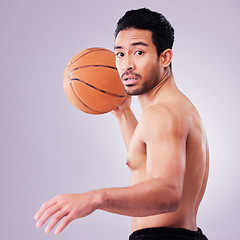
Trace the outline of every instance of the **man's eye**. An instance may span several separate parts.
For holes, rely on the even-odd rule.
[[[139,50],[134,53],[137,55],[142,55],[144,52],[140,50]]]
[[[124,56],[124,53],[120,52],[118,52],[117,54],[116,52],[116,56],[120,58]]]

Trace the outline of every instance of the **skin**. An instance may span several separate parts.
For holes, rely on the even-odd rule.
[[[132,231],[150,227],[180,227],[192,230],[197,230],[196,217],[199,206],[205,191],[208,175],[209,163],[207,139],[201,119],[197,111],[190,101],[181,93],[177,87],[169,66],[172,60],[173,52],[169,49],[165,50],[158,58],[156,48],[152,41],[152,32],[144,30],[131,29],[120,31],[115,40],[116,64],[124,86],[129,95],[138,95],[143,112],[138,122],[130,108],[131,100],[130,96],[113,113],[118,119],[128,153],[126,162],[131,172],[130,186],[122,188],[106,188],[79,194],[67,194],[59,195],[43,204],[35,216],[39,228],[52,216],[51,220],[44,231],[49,232],[59,223],[54,233],[58,234],[74,219],[85,217],[98,209],[114,213],[133,217]]]

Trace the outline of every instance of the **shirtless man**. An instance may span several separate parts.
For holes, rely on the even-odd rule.
[[[207,182],[209,165],[208,148],[207,140],[203,125],[198,112],[185,95],[179,91],[175,83],[171,63],[173,54],[171,50],[174,38],[173,29],[168,21],[160,14],[144,8],[127,12],[119,21],[115,34],[115,42],[116,64],[124,86],[129,96],[122,105],[113,111],[119,122],[120,126],[128,152],[127,163],[131,172],[130,187],[101,189],[79,194],[67,194],[59,195],[44,204],[35,216],[39,228],[53,215],[44,232],[50,232],[56,224],[62,220],[54,232],[59,233],[74,219],[85,217],[97,209],[133,217],[131,240],[136,239],[206,239],[201,230],[197,226],[196,219],[198,208],[204,194]],[[143,111],[138,123],[130,107],[131,99],[130,95],[137,95]]]

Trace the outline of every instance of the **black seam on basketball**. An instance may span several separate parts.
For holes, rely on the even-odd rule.
[[[99,51],[103,51],[107,49],[95,48],[89,48],[91,49],[85,49],[90,51],[88,52],[86,52],[86,53],[82,55],[78,58],[73,61],[72,60],[71,58],[71,63],[67,65],[67,66],[71,65],[70,66],[77,61],[88,54],[92,53],[93,52]]]
[[[86,81],[84,81],[80,79],[74,78],[70,80],[73,81],[78,81],[94,89],[109,95],[116,97],[123,98],[127,96],[125,95],[120,95],[112,93],[106,91],[96,87],[90,84],[85,82]]]
[[[108,68],[112,69],[117,70],[117,68],[112,66],[106,65],[97,64],[93,64],[91,65],[87,65],[78,67],[69,71],[69,72],[74,71],[78,69],[90,67],[101,67]]]
[[[106,65],[84,65],[86,66],[81,66],[73,69],[71,70],[67,73],[66,73],[64,77],[69,74],[73,72],[74,71],[78,70],[79,69],[90,67],[99,67],[108,68],[116,70],[118,69],[115,67],[110,66]]]
[[[91,108],[82,101],[76,93],[72,84],[72,82],[70,82],[70,85],[74,94],[76,98],[78,98],[79,101],[87,108],[97,113],[102,114],[106,112],[104,112],[98,111]]]

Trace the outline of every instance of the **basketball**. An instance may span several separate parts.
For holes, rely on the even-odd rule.
[[[77,54],[70,60],[65,69],[63,82],[66,95],[72,104],[80,110],[86,113],[93,114],[103,114],[115,109],[123,102],[127,95],[120,78],[115,63],[115,54],[108,49],[96,47],[83,50]]]

